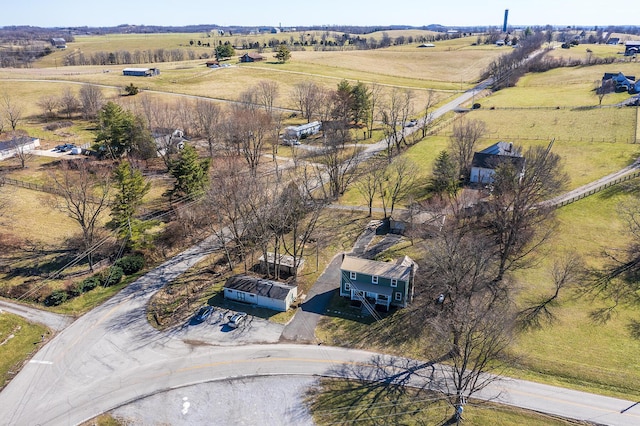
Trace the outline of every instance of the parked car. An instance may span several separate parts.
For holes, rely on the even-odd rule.
[[[206,320],[211,314],[213,311],[213,307],[208,305],[200,308],[196,313],[193,319],[197,322],[202,322]]]
[[[233,328],[237,328],[246,322],[247,314],[243,312],[237,312],[229,319],[228,323],[229,327]]]

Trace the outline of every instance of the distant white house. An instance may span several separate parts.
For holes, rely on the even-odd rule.
[[[289,145],[296,144],[299,140],[314,134],[316,134],[320,131],[322,127],[322,123],[319,121],[314,121],[309,123],[297,126],[289,126],[284,129],[283,137],[283,141],[285,145]]]
[[[12,139],[0,142],[0,161],[14,156],[19,153],[27,152],[35,149],[40,146],[40,140],[37,138],[33,138],[26,136],[20,136]]]
[[[470,182],[482,184],[492,183],[496,168],[505,161],[511,162],[522,175],[524,174],[525,160],[520,153],[511,142],[504,142],[502,141],[490,146],[479,152],[474,153],[472,161],[472,166],[470,176]]]
[[[237,275],[228,279],[224,286],[224,298],[250,304],[278,311],[284,312],[288,310],[297,297],[297,286],[286,285],[286,284],[246,275]]]

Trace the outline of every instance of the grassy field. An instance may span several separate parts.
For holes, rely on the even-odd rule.
[[[0,389],[4,386],[11,377],[17,372],[25,358],[29,357],[33,353],[41,346],[41,335],[48,333],[47,328],[43,326],[32,324],[18,316],[4,312],[0,312]]]

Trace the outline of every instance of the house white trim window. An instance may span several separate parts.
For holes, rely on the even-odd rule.
[[[357,278],[357,274],[358,273],[350,271],[350,279],[352,280],[356,280]]]
[[[395,299],[396,301],[400,301],[402,300],[402,296],[401,292],[395,292]]]
[[[378,276],[372,276],[372,284],[378,284]]]
[[[346,282],[344,285],[344,289],[346,292],[350,292],[351,290],[351,288],[350,283]]]
[[[398,282],[397,279],[391,279],[391,287],[397,287]]]

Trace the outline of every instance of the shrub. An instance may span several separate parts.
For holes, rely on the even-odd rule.
[[[100,277],[96,275],[93,275],[79,282],[74,284],[72,288],[72,293],[76,296],[94,289],[100,284]]]
[[[101,273],[101,277],[100,281],[103,286],[107,287],[112,286],[118,284],[121,280],[124,274],[122,268],[114,265],[108,268]]]
[[[130,85],[126,86],[124,90],[125,90],[125,92],[128,96],[132,96],[138,94],[139,92],[139,91],[138,87],[134,86],[133,83],[130,83]]]
[[[44,302],[46,306],[57,306],[65,302],[69,297],[68,293],[64,290],[55,290],[48,296],[47,296]]]
[[[143,255],[129,255],[121,258],[115,262],[115,266],[120,267],[125,275],[130,275],[141,270],[144,266],[145,261]]]

